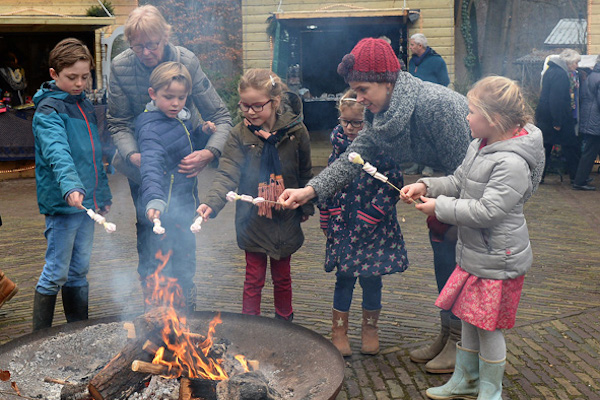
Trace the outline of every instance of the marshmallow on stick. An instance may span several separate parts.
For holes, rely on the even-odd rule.
[[[165,233],[165,229],[166,228],[162,227],[160,219],[156,218],[152,220],[154,224],[153,228],[153,232],[158,235],[161,235]]]
[[[201,225],[203,221],[203,217],[202,216],[198,216],[194,221],[192,225],[190,226],[190,230],[194,233],[199,233],[201,229]]]
[[[362,159],[361,155],[355,152],[351,152],[348,156],[349,161],[354,164],[363,165],[363,170],[375,178],[389,185],[398,191],[402,196],[402,193],[399,188],[394,185],[390,182],[386,176],[378,172],[377,173],[377,168]],[[413,201],[422,202],[419,200],[415,200]]]
[[[103,226],[108,233],[112,233],[116,231],[116,226],[114,223],[110,223],[106,221],[105,217],[95,212],[92,209],[88,209],[84,207],[88,216],[97,223]]]
[[[233,202],[237,200],[239,200],[251,203],[255,205],[257,205],[261,203],[268,203],[282,205],[281,203],[275,201],[267,200],[262,197],[258,197],[254,198],[252,196],[246,195],[240,195],[232,191],[231,191],[227,193],[226,198],[228,201]]]

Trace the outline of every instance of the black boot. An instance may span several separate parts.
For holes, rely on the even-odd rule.
[[[35,290],[33,313],[33,331],[35,331],[51,327],[53,319],[54,312],[57,295],[44,295]]]
[[[70,287],[62,286],[62,298],[65,315],[67,322],[69,323],[88,319],[88,304],[89,286],[75,287]]]

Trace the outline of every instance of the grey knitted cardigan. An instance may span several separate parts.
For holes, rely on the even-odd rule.
[[[380,149],[393,156],[398,163],[415,162],[433,167],[451,173],[461,164],[470,142],[470,131],[466,118],[468,112],[467,101],[464,96],[441,85],[423,81],[405,72],[400,72],[394,87],[388,110],[375,114],[367,110],[365,114],[365,124],[362,132],[352,143],[343,155],[307,184],[313,187],[319,199],[323,200],[331,197],[349,183],[360,173],[360,166],[350,163],[347,156],[350,152],[358,152],[365,161],[372,161]]]

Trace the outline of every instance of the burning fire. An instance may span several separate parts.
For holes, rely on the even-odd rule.
[[[161,334],[165,346],[159,347],[155,354],[152,364],[162,365],[168,368],[168,374],[162,376],[169,378],[177,378],[183,376],[190,378],[199,378],[211,380],[225,380],[229,377],[222,366],[224,360],[210,358],[209,353],[213,344],[213,337],[216,325],[222,323],[219,312],[210,323],[205,340],[198,339],[199,335],[190,332],[184,315],[180,315],[176,310],[185,308],[185,300],[182,289],[177,283],[177,279],[163,276],[161,272],[167,264],[173,251],[169,251],[165,256],[159,249],[156,256],[161,262],[155,273],[146,279],[148,290],[152,290],[151,295],[146,297],[146,303],[150,306],[161,306],[166,310],[162,319],[164,325]],[[245,372],[249,371],[245,357],[241,355],[234,356],[241,364]]]

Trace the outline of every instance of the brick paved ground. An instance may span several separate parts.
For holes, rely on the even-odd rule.
[[[600,234],[599,193],[574,191],[551,175],[526,207],[534,255],[534,265],[527,277],[515,328],[507,332],[508,362],[503,399],[600,399],[600,248],[598,238]],[[435,336],[438,328],[437,309],[433,306],[436,290],[424,216],[412,207],[400,203],[398,210],[412,265],[405,273],[385,277],[380,331],[382,351],[378,356],[360,356],[360,287],[356,291],[351,312],[351,342],[356,354],[347,359],[346,379],[338,399],[422,399],[427,387],[445,382],[451,375],[432,375],[424,372],[423,366],[409,362],[408,351]],[[0,268],[20,285],[20,293],[0,310],[0,344],[30,332],[33,291],[43,264],[45,241],[43,234],[44,219],[37,212],[34,179],[0,181],[0,212],[5,224],[0,230]],[[115,199],[109,220],[117,223],[118,231],[112,236],[97,228],[91,271],[90,318],[142,312],[141,295],[135,269],[137,261],[131,200],[125,180],[119,175],[112,175],[110,181]],[[233,225],[233,207],[229,205],[218,218],[205,225],[198,239],[198,269],[195,281],[199,288],[198,309],[240,312],[244,266],[243,252],[236,246]],[[330,314],[334,276],[323,272],[324,239],[315,217],[304,224],[306,244],[293,258],[295,322],[324,335],[330,332]],[[272,285],[266,284],[263,299],[263,315],[273,315]],[[326,147],[319,145],[314,150],[316,165],[321,165],[328,152]],[[201,191],[205,191],[210,179],[210,173],[201,181]],[[55,324],[65,323],[64,317],[60,311],[55,316]]]

